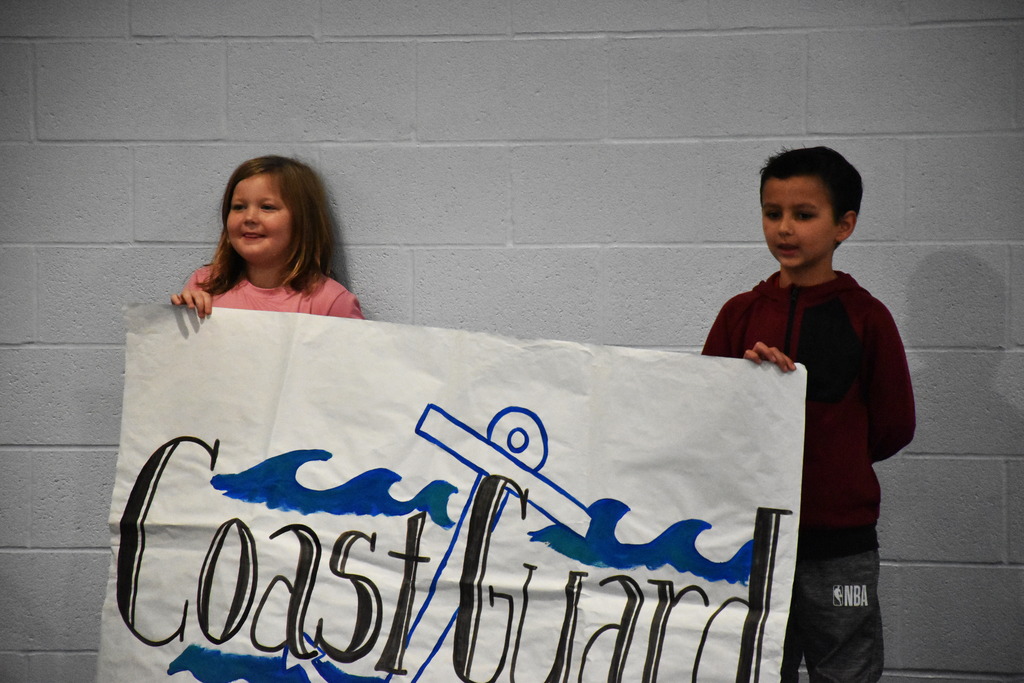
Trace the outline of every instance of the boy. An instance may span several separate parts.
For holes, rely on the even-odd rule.
[[[808,374],[801,510],[795,578],[782,666],[782,681],[797,681],[800,658],[805,658],[811,681],[878,681],[883,667],[882,623],[877,598],[879,560],[876,527],[881,492],[871,464],[894,454],[911,441],[915,428],[914,401],[904,349],[890,312],[848,275],[832,269],[833,251],[854,231],[862,194],[861,175],[838,152],[824,147],[784,151],[768,159],[761,173],[762,226],[768,249],[779,263],[779,271],[753,289],[726,302],[710,331],[702,353],[776,364],[783,372],[795,370],[794,361],[805,364]]]

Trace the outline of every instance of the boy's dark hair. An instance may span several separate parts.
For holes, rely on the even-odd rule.
[[[782,180],[798,176],[811,176],[820,179],[828,193],[833,212],[833,220],[837,221],[849,211],[853,211],[859,214],[863,190],[861,177],[857,170],[840,154],[831,148],[819,146],[811,148],[784,149],[777,154],[769,157],[761,171],[760,191],[762,201],[765,183],[770,178]]]

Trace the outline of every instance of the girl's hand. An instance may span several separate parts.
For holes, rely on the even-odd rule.
[[[194,309],[197,313],[199,318],[203,319],[212,312],[212,296],[206,291],[199,289],[190,289],[186,288],[179,294],[171,294],[172,305],[185,305],[190,309]]]
[[[757,342],[752,349],[745,351],[743,358],[752,361],[760,365],[764,361],[768,361],[775,364],[784,372],[794,371],[796,369],[793,361],[783,353],[774,347],[769,347],[762,342]]]

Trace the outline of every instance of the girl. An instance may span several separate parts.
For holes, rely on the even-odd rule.
[[[324,189],[317,175],[310,167],[296,160],[277,156],[264,156],[244,162],[234,172],[228,182],[222,201],[222,233],[212,262],[194,272],[181,293],[170,296],[173,304],[187,306],[203,318],[211,313],[214,304],[227,308],[295,312],[363,319],[359,302],[353,294],[329,276],[334,245]]]

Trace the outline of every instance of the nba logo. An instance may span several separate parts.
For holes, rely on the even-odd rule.
[[[833,585],[833,605],[839,607],[865,607],[869,605],[867,585]]]

